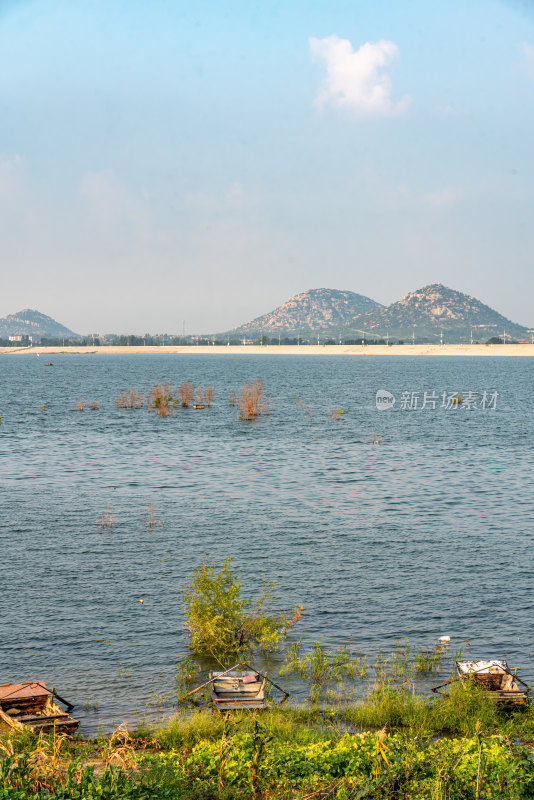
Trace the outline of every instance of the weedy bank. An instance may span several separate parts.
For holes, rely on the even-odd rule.
[[[15,735],[1,740],[0,797],[16,800],[113,800],[134,798],[160,800],[225,800],[312,800],[372,798],[379,800],[482,800],[488,798],[520,800],[534,796],[534,756],[527,745],[518,741],[515,719],[494,708],[492,717],[480,703],[476,691],[470,701],[475,710],[486,716],[487,728],[479,719],[456,717],[457,731],[438,735],[429,727],[390,728],[353,732],[347,726],[347,720],[334,709],[268,709],[265,713],[235,712],[224,716],[206,711],[182,712],[163,724],[131,734],[123,730],[91,742],[73,741],[60,736]],[[437,700],[425,720],[454,720],[441,714],[443,704],[454,705],[455,698]],[[519,727],[533,731],[533,714],[527,710]]]

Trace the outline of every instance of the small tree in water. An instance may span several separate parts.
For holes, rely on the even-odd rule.
[[[276,611],[271,608],[276,584],[272,582],[265,582],[258,598],[253,603],[241,597],[241,584],[230,568],[231,559],[225,560],[220,568],[205,559],[201,567],[195,570],[185,586],[183,595],[186,617],[185,627],[188,632],[191,649],[199,655],[209,655],[221,663],[225,663],[231,658],[257,647],[264,651],[276,650],[285,637],[289,628],[299,620],[302,612],[301,606],[289,611]]]

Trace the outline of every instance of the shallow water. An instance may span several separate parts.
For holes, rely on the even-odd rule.
[[[0,355],[0,540],[3,566],[0,600],[0,683],[41,678],[75,703],[86,734],[125,720],[166,709],[177,661],[187,654],[179,596],[184,580],[207,554],[218,562],[230,555],[247,592],[254,593],[264,576],[277,581],[280,608],[302,603],[306,614],[298,632],[306,642],[349,643],[354,650],[391,649],[402,636],[417,644],[431,644],[442,634],[452,635],[451,649],[469,646],[474,656],[507,657],[526,679],[533,677],[532,556],[534,505],[530,482],[534,467],[532,390],[534,366],[530,359],[289,356],[53,356],[54,367],[46,367],[44,357]],[[116,409],[112,400],[130,385],[146,393],[154,383],[186,381],[215,387],[213,407],[206,411],[180,410],[165,420],[147,412]],[[270,399],[271,413],[252,423],[240,422],[227,401],[231,390],[261,376]],[[441,408],[441,392],[459,392],[498,392],[495,409]],[[398,397],[393,411],[378,412],[375,403],[376,390],[384,388]],[[418,410],[401,408],[402,391],[420,392]],[[424,391],[438,394],[437,408],[419,409]],[[97,520],[110,506],[114,528],[102,530]],[[151,502],[161,523],[150,530],[145,519]],[[73,410],[80,395],[88,405],[84,413]],[[329,419],[331,409],[344,409],[341,419]],[[92,400],[99,401],[99,410],[88,410]],[[299,685],[285,680],[299,697]],[[368,443],[380,433],[381,445]],[[83,708],[96,701],[98,710]],[[274,676],[279,664],[268,665]]]

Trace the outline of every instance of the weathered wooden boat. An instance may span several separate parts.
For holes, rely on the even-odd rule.
[[[259,709],[264,709],[266,705],[265,683],[267,678],[261,679],[260,675],[252,670],[240,671],[234,670],[226,673],[216,672],[210,672],[211,688],[211,700],[214,707],[222,711],[240,708]]]
[[[241,663],[224,672],[212,670],[209,674],[209,680],[189,693],[188,697],[205,688],[210,686],[210,701],[214,709],[225,711],[241,709],[265,709],[267,701],[265,686],[267,681],[284,695],[284,700],[290,695],[265,675],[252,668],[247,664]]]
[[[206,405],[202,403],[197,402],[193,404],[193,409],[199,410],[200,409],[205,409]]]
[[[488,695],[494,702],[502,704],[528,705],[528,687],[517,675],[518,669],[510,670],[506,660],[494,659],[488,660],[455,661],[459,681],[466,687],[468,680],[474,680]],[[453,682],[452,680],[432,689],[436,692]]]
[[[42,682],[26,682],[17,684],[0,684],[0,731],[29,729],[36,732],[45,732],[54,731],[68,733],[74,733],[81,723],[68,715],[73,706],[62,699]],[[55,701],[58,700],[67,706],[67,713]]]
[[[468,676],[472,676],[490,695],[493,700],[498,703],[512,703],[520,705],[528,705],[527,685],[517,677],[517,669],[509,670],[506,660],[488,660],[486,661],[457,661],[456,665],[460,681],[465,682]],[[520,689],[519,683],[525,688]]]

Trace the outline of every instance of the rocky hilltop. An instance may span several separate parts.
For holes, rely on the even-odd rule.
[[[473,341],[485,341],[492,336],[507,335],[517,339],[530,340],[530,336],[526,328],[511,321],[474,297],[446,287],[438,282],[412,292],[386,308],[375,309],[360,315],[348,324],[346,328],[364,332],[383,338],[387,333],[391,337],[411,339],[414,334],[416,340],[439,341],[443,332],[443,340],[456,342],[469,341],[472,333]]]
[[[433,283],[408,294],[400,300],[386,307],[367,297],[348,291],[316,289],[297,294],[273,311],[229,331],[230,336],[255,338],[261,334],[272,337],[280,334],[284,336],[299,334],[346,340],[365,338],[369,339],[412,340],[430,342],[453,342],[486,341],[492,337],[502,337],[505,332],[507,340],[531,341],[528,329],[511,321],[476,298],[438,283]]]
[[[256,318],[228,332],[232,336],[255,336],[261,334],[269,336],[311,332],[329,328],[337,328],[344,326],[356,317],[370,310],[383,308],[380,304],[369,298],[353,292],[321,288],[306,291],[292,297],[273,311]]]
[[[77,338],[79,334],[76,334],[50,317],[32,309],[24,309],[22,311],[0,318],[0,338],[5,339],[13,335],[28,335],[38,339],[42,337],[54,337]]]

